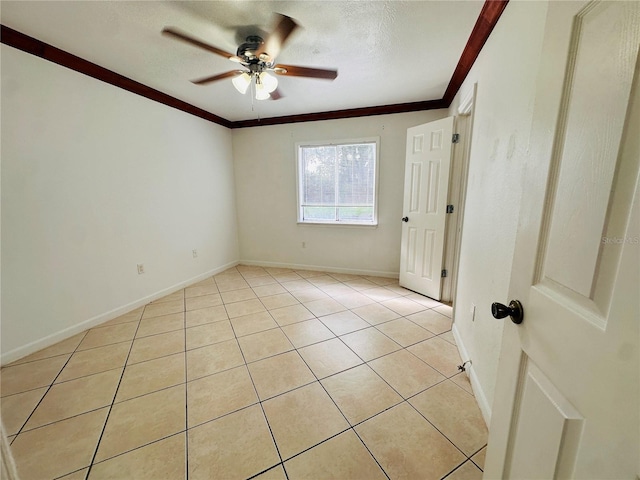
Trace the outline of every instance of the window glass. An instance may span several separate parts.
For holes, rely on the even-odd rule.
[[[378,142],[376,138],[366,141],[318,144],[311,145],[299,144],[298,149],[299,216],[299,222],[316,223],[364,224],[376,224],[376,202],[377,158]]]

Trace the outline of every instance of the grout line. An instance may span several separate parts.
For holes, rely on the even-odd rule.
[[[183,294],[185,302],[185,311],[183,317],[184,341],[184,378],[185,410],[185,433],[184,431],[185,439],[185,449],[184,453],[185,457],[185,471],[184,476],[185,480],[189,480],[189,426],[188,403],[188,366],[187,343],[187,328],[186,324],[187,320],[186,309],[186,290],[183,290]]]
[[[388,480],[391,480],[391,477],[387,473],[373,453],[369,448],[361,437],[359,433],[356,431],[355,426],[352,426],[352,429],[357,437],[360,441],[361,443],[369,453],[374,460],[378,465],[381,470]]]
[[[316,345],[323,342],[337,338],[329,329],[329,332],[334,336],[330,338],[326,338],[322,340],[316,341],[309,344],[303,345],[299,347],[295,345],[291,339],[291,337],[284,331],[284,327],[279,327],[282,329],[283,333],[294,347],[294,349],[298,350],[314,345]],[[318,320],[317,317],[316,319],[312,319],[306,320],[302,322],[296,322],[298,323],[302,323],[307,321]],[[285,326],[286,328],[290,325],[296,325],[294,324],[290,324]]]
[[[177,351],[179,352],[174,352],[160,355],[156,357],[150,358],[149,358],[135,362],[130,363],[126,364],[129,366],[138,365],[163,358],[174,355],[182,353],[181,351]],[[166,332],[169,333],[175,333],[173,332]],[[178,330],[174,332],[181,331],[179,330]],[[143,338],[147,338],[149,337],[145,337]]]
[[[125,455],[135,451],[155,444],[168,439],[182,434],[186,434],[186,430],[179,430],[179,431],[168,434],[160,438],[153,440],[117,454],[107,458],[98,462],[93,462],[91,465],[91,469],[94,465],[98,465],[114,459]],[[60,478],[75,472],[69,472],[58,478]],[[75,471],[84,469],[90,467],[86,466]]]
[[[78,473],[87,468],[89,467],[83,467],[81,468],[80,468],[71,472],[66,473],[61,476],[55,477],[54,476],[54,480],[58,480],[63,479],[68,476],[73,474]]]
[[[316,378],[317,381],[326,394],[331,400],[337,409],[343,417],[348,425],[349,425],[349,429],[343,431],[324,441],[326,441],[350,429],[353,431],[358,438],[363,444],[371,456],[388,479],[390,479],[389,475],[386,472],[382,467],[378,461],[366,445],[362,440],[355,429],[337,404],[324,385],[320,380],[316,374],[311,369],[302,355],[298,354],[302,359],[312,373]],[[350,368],[355,368],[362,365],[361,364]],[[314,448],[316,445],[309,448]],[[303,450],[300,454],[305,452]],[[341,371],[337,373],[342,373]],[[327,378],[329,377],[324,377]],[[322,443],[324,442],[319,442]]]
[[[27,429],[22,429],[20,433],[25,433],[32,432],[39,429],[56,424],[57,423],[79,417],[85,414],[95,412],[103,409],[108,407],[110,405],[103,405],[98,407],[72,415],[68,417],[62,418],[51,422]],[[82,467],[85,468],[87,467]]]
[[[335,438],[340,435],[352,430],[352,426],[348,426],[348,427],[315,444],[312,445],[286,459],[283,463],[285,463],[311,450],[316,447],[325,443]]]
[[[261,402],[258,398],[255,402],[225,413],[197,424],[191,425],[186,431],[192,430],[194,429],[221,419],[250,408],[256,406]],[[233,368],[240,368],[244,365],[242,365]]]
[[[12,362],[11,364],[0,367],[2,371],[31,364],[42,361],[64,356],[65,355],[71,355],[76,352],[74,351],[56,354],[49,356],[44,357],[19,363]],[[46,385],[42,385],[44,386],[29,389],[24,391],[35,390],[37,388],[41,388]],[[4,398],[16,394],[11,394],[1,397]],[[20,359],[15,361],[20,362]],[[17,393],[23,393],[22,391]]]
[[[460,463],[460,464],[456,466],[442,477],[442,480],[446,480],[455,472],[462,468],[463,465],[469,461],[469,459],[465,459],[465,460]]]
[[[100,348],[123,344],[125,343],[132,342],[136,338],[131,338],[130,340],[126,340],[120,341],[115,342],[102,345],[99,345],[81,350],[77,350],[73,353],[78,353],[89,352]]]
[[[407,401],[401,397],[400,401],[391,405],[376,413],[367,418],[360,421],[352,425],[354,429],[359,426],[374,418],[379,416],[392,409],[399,406]]]
[[[189,379],[187,378],[186,382],[184,383],[187,384],[191,383],[216,375],[221,374],[240,367],[245,365],[247,364],[238,364],[212,373],[208,373],[204,375],[195,378]],[[227,341],[230,341],[235,339],[231,339]],[[239,346],[237,347],[241,350]]]
[[[407,400],[406,399],[407,404],[412,408],[430,424],[447,440],[465,457],[465,461],[469,459],[469,458],[460,447],[459,447],[443,432],[432,422],[414,406]]]
[[[469,456],[469,458],[470,458],[478,454],[480,451],[488,446],[489,445],[485,443],[485,444]]]
[[[274,435],[259,394],[252,375],[247,363],[245,355],[242,349],[239,344],[237,336],[236,341],[244,361],[244,366],[246,369],[254,389],[255,394],[261,409],[263,416],[268,428],[274,445],[279,458],[286,476],[287,480],[289,479],[288,475],[284,466],[282,456]],[[233,332],[235,336],[235,330],[232,325]]]
[[[62,372],[66,367],[71,359],[86,336],[88,332],[88,329],[85,334],[80,341],[65,363],[64,364],[48,386],[47,391],[43,395],[24,422],[20,428],[15,434],[13,439],[10,444],[11,445],[17,439],[19,434],[21,433],[28,422],[42,402],[46,396],[55,384],[55,382]],[[35,390],[38,388],[44,388],[44,386],[38,387],[29,391]],[[20,393],[26,393],[24,392],[17,392]]]
[[[130,345],[129,351],[125,360],[118,384],[113,395],[112,401],[110,405],[99,437],[92,457],[89,466],[85,480],[88,479],[90,474],[97,455],[98,450],[102,440],[107,425],[123,378],[126,370],[128,360],[132,351],[135,337],[140,326],[141,321],[147,307],[145,304],[141,315],[141,319],[136,328],[136,332],[135,332]]]
[[[439,334],[432,331],[427,328],[420,325],[409,317],[416,314],[414,313],[407,316],[402,317],[419,327],[423,329],[432,334],[432,335],[433,336],[428,338],[433,338],[433,337],[438,336],[445,332],[442,332]],[[428,310],[423,310],[415,313],[421,313],[422,313]]]
[[[172,329],[170,330],[157,332],[150,334],[136,337],[132,340],[136,340],[143,339],[174,332],[183,330],[185,328],[183,327],[179,327],[181,328]],[[215,322],[209,322],[212,323],[217,323]],[[142,362],[138,362],[136,363],[140,363]],[[192,328],[194,327],[189,327]]]
[[[167,386],[150,391],[121,400],[115,402],[114,400],[114,405],[118,405],[126,402],[130,400],[138,399],[142,397],[163,391],[182,385],[186,385],[187,383],[186,381]],[[159,358],[164,358],[163,356]],[[138,365],[137,363],[133,365]]]
[[[9,369],[16,367],[33,363],[65,355],[72,355],[77,352],[80,345],[85,338],[89,331],[98,327],[93,327],[70,337],[71,339],[75,336],[83,335],[77,346],[71,351],[52,355],[27,361],[20,361],[25,359],[19,359],[7,365],[1,367],[2,370]],[[56,345],[56,344],[51,345],[42,349],[43,351]],[[39,352],[37,351],[23,358],[26,358]],[[80,351],[85,351],[90,350],[94,348],[100,348],[98,347],[92,347],[92,348]],[[57,343],[59,343],[69,340],[67,339],[61,341]],[[120,341],[115,343],[121,343]],[[41,386],[36,388],[42,388]]]
[[[484,472],[484,464],[482,467],[475,461],[471,458],[478,454],[481,450],[487,447],[486,443],[485,445],[476,452],[469,457],[469,461],[470,461],[479,469],[483,472]]]
[[[246,480],[252,480],[260,476],[261,475],[276,469],[278,466],[282,466],[282,468],[285,473],[286,478],[288,479],[288,477],[286,471],[284,467],[284,462],[279,462],[281,463],[278,463],[247,478]]]
[[[136,322],[140,322],[144,319],[141,318],[137,320],[124,321],[119,323],[113,324],[108,324],[108,321],[101,324],[94,326],[86,331],[93,330],[97,330],[105,328],[110,328],[119,327],[130,324]],[[177,314],[181,312],[176,312],[172,313],[168,313],[150,317],[145,318],[144,320],[150,320]]]

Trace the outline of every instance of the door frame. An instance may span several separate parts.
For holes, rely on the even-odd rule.
[[[466,200],[471,146],[477,88],[477,81],[462,99],[458,108],[454,123],[454,131],[461,135],[459,143],[455,144],[454,148],[448,194],[448,204],[454,205],[454,213],[447,216],[445,232],[444,268],[448,270],[448,275],[443,279],[441,301],[453,304],[453,317],[455,322],[455,301],[457,290],[460,252],[464,221],[464,212]],[[460,164],[460,168],[456,168],[456,163]]]
[[[0,417],[0,478],[5,478],[8,480],[19,480],[15,462],[6,433],[4,425]]]

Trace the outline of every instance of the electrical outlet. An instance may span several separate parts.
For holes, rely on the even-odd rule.
[[[192,254],[193,258],[197,258],[198,256],[198,254],[197,249],[193,249],[192,252]]]
[[[473,323],[475,320],[476,305],[474,304],[472,304],[470,314],[471,312],[471,319]]]
[[[138,274],[143,274],[145,273],[144,266],[143,264],[137,264],[137,270]]]

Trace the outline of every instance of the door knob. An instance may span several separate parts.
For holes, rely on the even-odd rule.
[[[513,323],[518,324],[522,323],[523,319],[523,308],[521,302],[518,300],[512,300],[508,307],[500,303],[492,303],[491,309],[493,317],[497,319],[501,319],[505,317],[509,315]]]
[[[408,222],[409,220],[410,219],[406,216],[402,218],[403,223],[404,222]]]

